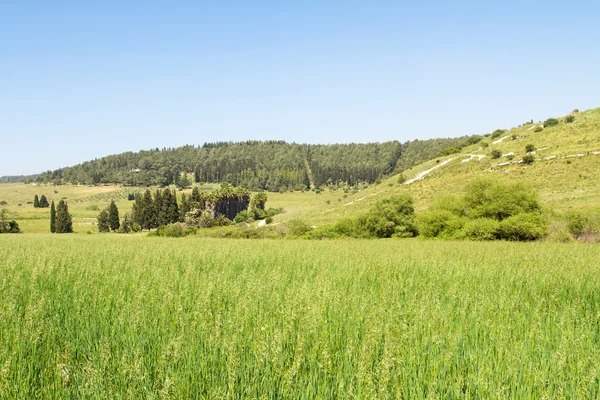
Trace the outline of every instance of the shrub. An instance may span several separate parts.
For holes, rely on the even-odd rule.
[[[529,241],[538,240],[544,237],[548,232],[548,224],[546,219],[542,215],[533,213],[525,213],[510,217],[500,222],[499,230],[500,238],[512,241]]]
[[[471,240],[485,241],[494,240],[498,238],[499,234],[500,222],[496,220],[487,218],[481,218],[479,219],[472,220],[466,223],[461,233],[464,238]]]
[[[490,155],[492,159],[497,159],[501,157],[502,156],[502,152],[498,149],[493,149],[490,154]]]
[[[527,153],[532,152],[535,150],[535,146],[532,144],[528,144],[525,146],[525,150]]]
[[[134,222],[132,225],[132,231],[136,233],[140,232],[141,231],[141,227],[138,223]]]
[[[504,134],[505,130],[500,129],[496,129],[491,135],[491,138],[494,139],[498,138],[499,137],[503,134]]]
[[[481,146],[484,148],[485,148],[489,147],[489,143],[487,142],[481,142]]]
[[[234,221],[236,223],[240,223],[245,222],[249,219],[249,215],[247,211],[241,211],[235,216]]]
[[[573,123],[575,120],[575,116],[573,115],[569,115],[565,117],[565,123]]]
[[[273,221],[273,217],[270,216],[265,219],[266,224],[271,224]]]
[[[403,174],[399,174],[398,176],[397,183],[399,184],[403,184],[407,181],[407,177]]]
[[[416,217],[416,222],[419,234],[426,238],[433,238],[437,237],[444,238],[451,238],[464,226],[464,219],[448,210],[443,210],[429,210],[419,214]]]
[[[579,113],[579,110],[577,109],[575,109],[571,112],[574,113]]]
[[[525,213],[539,212],[541,209],[537,194],[530,187],[523,183],[519,182],[506,184],[491,178],[478,178],[469,183],[466,188],[466,192],[463,199],[464,203],[465,212],[467,216],[474,219],[481,218],[492,218],[500,221],[507,218],[518,214]]]
[[[555,126],[559,124],[559,120],[555,118],[550,118],[545,121],[544,122],[544,127],[550,127]]]
[[[3,200],[1,201],[0,202],[0,206],[4,205],[8,205],[8,202]]]
[[[214,219],[213,225],[216,226],[227,226],[231,225],[232,221],[228,219],[228,218],[221,214],[217,214],[217,215]]]
[[[533,131],[537,133],[543,131],[543,127],[539,126],[537,126]]]
[[[517,140],[518,138],[519,137],[515,134],[514,133],[511,137],[511,140]]]
[[[581,235],[588,225],[588,219],[585,215],[580,212],[570,211],[566,215],[567,228],[571,234],[577,238]]]
[[[536,160],[534,155],[530,154],[528,154],[523,157],[523,162],[526,164],[533,164],[535,161]]]
[[[548,227],[548,235],[546,236],[546,240],[554,242],[566,243],[573,242],[574,240],[568,229],[566,222],[562,221],[555,221]]]
[[[294,220],[293,220],[288,223],[288,235],[292,237],[301,237],[303,236],[312,229],[309,224],[305,221],[298,219]]]
[[[186,236],[186,231],[182,223],[174,223],[165,226],[159,227],[157,230],[158,236],[167,237],[182,237]]]

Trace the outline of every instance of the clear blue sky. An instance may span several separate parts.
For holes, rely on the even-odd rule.
[[[269,139],[314,143],[388,141],[476,134],[514,126],[524,121],[562,115],[575,108],[584,109],[600,107],[600,4],[596,1],[565,2],[483,1],[455,2],[351,1],[105,1],[0,0],[0,175],[36,173],[115,153],[214,141]]]

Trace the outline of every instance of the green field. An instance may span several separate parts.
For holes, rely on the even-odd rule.
[[[600,394],[600,247],[582,244],[518,243],[480,243],[406,240],[270,241],[148,238],[131,235],[47,235],[2,235],[0,241],[0,398],[326,398],[515,398],[598,398]]]

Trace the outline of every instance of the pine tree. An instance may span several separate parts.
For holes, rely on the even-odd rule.
[[[151,191],[149,189],[145,192],[142,204],[143,209],[143,222],[145,223],[139,225],[144,229],[149,230],[157,227],[157,215],[155,207],[153,200]]]
[[[114,231],[118,230],[120,226],[120,221],[118,208],[117,207],[113,200],[111,200],[111,202],[108,208],[108,212],[110,229]]]
[[[185,221],[186,214],[191,210],[189,197],[184,193],[182,193],[181,201],[180,214],[180,221]]]
[[[57,207],[56,216],[56,233],[73,233],[72,222],[72,217],[68,210],[68,205],[64,200],[60,200]]]
[[[50,227],[51,233],[55,233],[56,231],[56,210],[54,201],[52,201],[50,209]]]
[[[169,211],[168,215],[169,217],[170,223],[180,222],[180,217],[178,205],[177,200],[177,195],[175,190],[173,190],[170,198]]]
[[[35,208],[39,208],[39,199],[37,193],[34,197],[33,207]]]
[[[109,232],[110,230],[110,220],[109,213],[108,209],[104,209],[98,214],[97,219],[98,228],[99,232]]]
[[[49,207],[49,204],[47,199],[45,195],[42,195],[39,200],[39,202],[38,204],[40,208],[45,208]]]
[[[166,217],[166,212],[167,208],[163,203],[163,195],[160,190],[156,190],[154,197],[153,205],[154,213],[154,226],[155,228],[168,225]]]

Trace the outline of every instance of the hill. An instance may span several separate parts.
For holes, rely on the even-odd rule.
[[[561,212],[572,210],[595,212],[600,210],[600,123],[600,107],[589,111],[573,113],[574,121],[570,123],[565,122],[567,116],[559,117],[557,125],[544,127],[543,122],[530,123],[511,129],[498,131],[485,137],[481,142],[464,148],[456,153],[441,157],[437,157],[408,169],[364,190],[350,194],[337,202],[324,202],[317,208],[303,216],[316,225],[332,222],[340,218],[355,215],[369,208],[379,199],[396,194],[409,193],[414,197],[417,210],[427,209],[432,202],[441,197],[461,193],[466,183],[478,176],[493,176],[504,182],[524,181],[537,190],[543,203],[554,211]],[[532,144],[534,149],[529,155],[533,158],[531,165],[522,161],[528,153],[525,148]],[[494,158],[499,152],[501,157]]]
[[[188,146],[125,153],[104,157],[77,165],[43,173],[38,177],[38,182],[60,184],[68,183],[89,185],[104,184],[121,184],[130,186],[175,185],[186,187],[189,179],[196,182],[211,183],[225,182],[255,190],[280,191],[291,191],[332,184],[339,184],[352,186],[362,183],[373,183],[379,179],[433,157],[449,148],[461,148],[482,138],[465,136],[451,139],[416,140],[401,144],[397,141],[381,143],[316,145],[288,143],[281,141],[252,141],[237,143],[207,143],[200,147]]]

